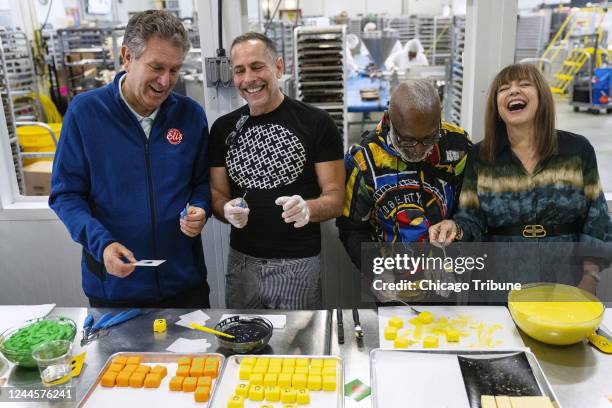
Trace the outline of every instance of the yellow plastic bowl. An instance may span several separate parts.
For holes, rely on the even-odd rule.
[[[605,307],[594,295],[575,287],[561,284],[545,283],[524,284],[521,290],[511,290],[508,296],[508,306],[514,321],[521,330],[531,337],[542,342],[555,345],[567,345],[580,342],[596,330],[603,318]]]

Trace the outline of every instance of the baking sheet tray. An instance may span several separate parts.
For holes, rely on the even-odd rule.
[[[493,363],[496,369],[522,370],[520,374],[535,380],[538,394],[548,397],[555,407],[561,407],[553,390],[543,373],[537,359],[528,349],[503,350],[405,350],[373,349],[370,354],[372,397],[373,408],[385,408],[397,405],[398,401],[410,401],[410,405],[417,407],[480,408],[480,389],[472,387],[475,383],[472,378],[463,373],[459,357],[466,359],[499,362],[502,357],[515,358],[522,355],[525,363],[508,367]],[[487,395],[505,395],[506,389],[502,387],[499,391]],[[470,393],[466,388],[466,383],[472,386]],[[510,378],[498,372],[499,377]],[[524,390],[523,395],[533,395]],[[515,370],[513,375],[519,375]],[[478,375],[483,376],[482,371]]]
[[[339,88],[343,89],[344,85],[342,81],[304,81],[299,84],[300,89],[301,88],[310,88],[323,87],[327,88],[332,87]]]
[[[335,34],[331,33],[327,34],[313,33],[298,33],[298,40],[304,42],[309,42],[328,41],[335,40],[339,41],[343,38],[341,33]]]
[[[334,72],[300,72],[299,76],[301,80],[315,80],[311,78],[322,78],[337,77],[337,80],[342,80],[343,75],[342,73]]]
[[[506,307],[500,306],[427,306],[420,305],[415,307],[420,311],[430,311],[436,319],[444,316],[450,322],[456,319],[465,319],[466,327],[460,330],[464,332],[459,342],[447,342],[445,336],[440,334],[435,335],[439,340],[439,349],[519,349],[525,346],[522,339]],[[394,348],[394,341],[384,339],[384,329],[387,325],[390,318],[397,316],[403,320],[405,326],[399,331],[408,330],[414,331],[414,326],[407,321],[416,316],[407,306],[396,306],[394,307],[378,307],[379,333],[379,344],[381,348]],[[410,349],[422,349],[422,341],[406,347]],[[422,338],[432,333],[426,332],[430,329],[423,329]],[[412,333],[409,338],[413,337]]]
[[[325,49],[312,49],[312,50],[304,48],[300,53],[300,58],[314,56],[333,56],[338,58],[342,58],[342,50],[339,48],[334,48],[330,47]]]
[[[311,56],[313,57],[302,58],[302,57],[298,58],[298,66],[312,66],[316,65],[329,66],[342,65],[342,58],[335,56]]]
[[[187,353],[183,354],[171,353],[136,352],[120,352],[110,356],[94,382],[78,405],[79,408],[84,407],[90,408],[95,407],[103,408],[124,406],[135,407],[190,407],[207,408],[214,397],[217,387],[218,379],[222,377],[225,357],[217,353]],[[195,402],[193,392],[169,391],[169,382],[178,368],[178,360],[182,357],[215,357],[220,359],[218,378],[213,380],[211,395],[207,403]],[[102,376],[116,356],[142,356],[141,364],[166,366],[168,372],[158,388],[102,387],[100,383]]]
[[[336,392],[328,392],[310,391],[310,404],[305,405],[310,408],[344,408],[344,372],[341,358],[334,356],[296,355],[234,355],[227,358],[223,374],[220,381],[211,404],[211,408],[226,408],[228,400],[234,393],[235,388],[238,384],[248,382],[239,380],[239,371],[240,361],[246,357],[251,357],[288,358],[333,359],[337,361],[337,369],[336,373],[337,385]],[[278,401],[274,403],[265,401],[257,402],[245,399],[244,408],[258,408],[262,405],[267,404],[276,408],[280,408],[284,405]]]
[[[329,66],[318,65],[314,66],[309,66],[299,67],[299,70],[305,72],[317,72],[321,71],[330,73],[334,73],[337,75],[341,75],[343,72],[343,66],[341,65],[331,65]]]

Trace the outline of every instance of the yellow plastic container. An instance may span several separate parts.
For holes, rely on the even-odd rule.
[[[523,286],[521,290],[512,290],[508,296],[508,306],[511,314],[517,326],[529,336],[542,342],[555,345],[567,345],[577,343],[583,340],[596,330],[603,318],[605,307],[594,295],[575,287],[561,284],[545,283],[536,283]]]
[[[48,130],[40,126],[26,125],[28,126],[23,126],[17,127],[17,136],[22,152],[55,152],[56,147]],[[57,140],[59,140],[62,123],[49,123],[48,125],[54,132]],[[25,165],[40,161],[52,161],[52,158],[37,158],[35,159],[25,159],[23,163]]]

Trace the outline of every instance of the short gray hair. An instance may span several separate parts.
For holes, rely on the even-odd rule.
[[[420,79],[418,80],[410,80],[400,83],[391,95],[391,103],[392,109],[402,107],[398,110],[410,109],[421,114],[428,114],[441,108],[440,103],[439,95],[437,90],[429,80]]]
[[[251,31],[238,36],[234,39],[230,47],[230,57],[233,48],[238,44],[250,41],[255,40],[263,42],[270,57],[274,62],[278,57],[278,52],[276,48],[275,44],[267,35],[256,32]]]
[[[174,46],[182,48],[184,56],[188,51],[190,47],[188,34],[180,20],[174,15],[166,11],[160,10],[149,10],[135,14],[130,19],[125,30],[123,42],[135,55],[137,59],[144,53],[146,43],[150,38],[155,36],[165,40],[169,40]]]

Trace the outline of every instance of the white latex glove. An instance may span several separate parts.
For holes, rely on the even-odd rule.
[[[248,217],[250,210],[245,204],[241,205],[244,201],[240,196],[227,202],[224,206],[224,216],[227,221],[232,225],[237,228],[241,229],[246,225],[248,221]]]
[[[295,222],[294,227],[299,228],[305,226],[309,221],[310,217],[310,213],[308,205],[302,197],[298,195],[290,196],[283,196],[279,197],[275,200],[275,204],[282,206],[283,210],[282,216],[285,222],[288,223]]]

